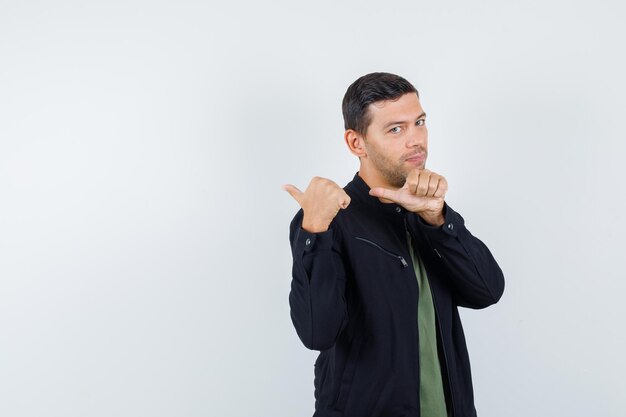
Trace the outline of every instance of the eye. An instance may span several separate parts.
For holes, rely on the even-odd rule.
[[[416,125],[421,126],[423,126],[425,123],[425,119],[418,119],[416,123]]]
[[[391,133],[399,133],[401,131],[401,127],[400,126],[396,126],[392,128],[388,131]]]

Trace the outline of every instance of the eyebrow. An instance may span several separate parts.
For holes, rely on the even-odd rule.
[[[384,129],[388,128],[390,126],[397,124],[405,124],[408,122],[404,121],[393,121],[384,125],[383,128]],[[426,113],[424,111],[423,113],[419,115],[416,119],[417,120],[426,117]]]

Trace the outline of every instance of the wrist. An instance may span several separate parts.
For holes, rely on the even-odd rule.
[[[434,227],[438,227],[444,224],[445,222],[445,218],[443,215],[442,211],[437,212],[439,213],[435,213],[421,212],[417,214],[425,221],[425,222]]]
[[[313,221],[306,218],[304,218],[302,224],[302,229],[306,230],[307,232],[314,233],[319,233],[327,231],[329,227],[329,224],[324,222],[317,221]]]

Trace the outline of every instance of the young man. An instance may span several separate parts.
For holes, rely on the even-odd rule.
[[[360,159],[360,169],[344,190],[331,180],[314,177],[304,193],[291,184],[283,186],[302,206],[291,223],[290,236],[293,258],[293,276],[289,298],[292,320],[298,335],[307,348],[320,351],[314,370],[315,417],[393,417],[410,416],[433,417],[476,417],[468,353],[457,307],[483,308],[498,302],[504,290],[503,274],[487,247],[464,227],[464,219],[444,202],[448,184],[444,177],[425,168],[428,151],[428,133],[417,90],[406,79],[389,73],[372,73],[359,78],[348,88],[343,101],[346,145]]]

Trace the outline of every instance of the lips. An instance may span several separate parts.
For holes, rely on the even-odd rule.
[[[425,158],[425,154],[421,153],[423,154],[417,154],[409,156],[405,158],[405,161],[414,163],[418,162],[422,162]]]

